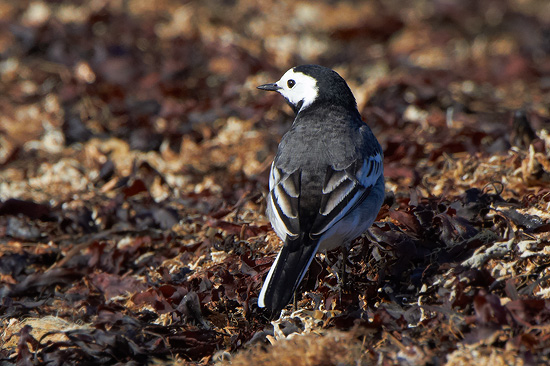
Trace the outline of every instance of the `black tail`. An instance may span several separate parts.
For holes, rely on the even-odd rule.
[[[266,307],[276,314],[289,303],[294,293],[298,287],[317,251],[319,243],[318,240],[312,240],[308,238],[302,239],[287,240],[277,257],[265,281],[259,296],[258,303],[260,307]]]

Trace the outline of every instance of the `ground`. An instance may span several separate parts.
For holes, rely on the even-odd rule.
[[[205,364],[260,365],[541,365],[550,363],[550,6],[546,0],[388,1],[187,1],[165,0],[11,1],[0,4],[0,364],[156,365]],[[277,319],[256,306],[259,289],[281,244],[264,215],[269,168],[279,141],[294,117],[280,96],[255,90],[257,85],[275,81],[291,66],[315,62],[336,69],[348,82],[357,99],[359,110],[383,146],[387,197],[373,228],[351,244],[345,284],[337,283],[342,262],[337,251],[316,257],[300,289],[296,309],[290,304]]]

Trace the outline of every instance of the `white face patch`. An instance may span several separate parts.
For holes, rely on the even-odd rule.
[[[318,95],[318,90],[316,80],[312,77],[299,72],[294,72],[294,69],[289,69],[276,84],[281,88],[277,91],[292,104],[296,106],[303,100],[302,109],[314,102]]]

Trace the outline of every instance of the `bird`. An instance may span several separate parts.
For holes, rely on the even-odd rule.
[[[276,234],[284,243],[269,271],[258,296],[258,306],[269,310],[277,315],[291,300],[317,252],[324,252],[347,246],[369,228],[375,220],[384,200],[383,149],[367,124],[361,118],[354,95],[344,79],[332,69],[318,65],[300,65],[290,69],[276,82],[257,86],[260,90],[277,92],[283,96],[296,115],[292,125],[282,138],[270,169],[269,182],[269,191],[266,197],[266,213]]]

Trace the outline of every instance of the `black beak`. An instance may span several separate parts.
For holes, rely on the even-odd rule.
[[[272,91],[276,91],[282,88],[275,83],[268,83],[270,84],[266,84],[258,86],[257,88],[261,90]]]

